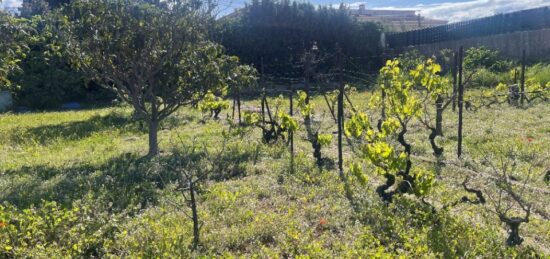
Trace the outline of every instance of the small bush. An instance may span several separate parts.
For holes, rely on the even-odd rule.
[[[539,63],[527,69],[526,73],[526,77],[528,78],[532,78],[535,82],[542,84],[540,85],[545,85],[550,82],[550,64],[545,64]]]
[[[510,81],[512,79],[508,80],[509,75],[505,73],[502,73],[498,74],[489,70],[490,69],[482,68],[476,71],[472,77],[471,82],[471,87],[493,87],[497,86],[500,82],[506,81]]]
[[[64,208],[55,202],[44,201],[40,206],[22,210],[10,204],[0,205],[0,258],[31,258],[100,257],[104,254],[103,248],[114,236],[117,229],[117,222],[121,219],[117,216],[107,213],[107,207],[90,199],[74,202],[73,208]]]
[[[485,47],[480,47],[478,48],[470,48],[466,51],[464,59],[464,67],[468,70],[472,70],[484,68],[489,70],[493,72],[499,73],[508,71],[514,67],[514,62],[509,60],[501,59],[499,56],[499,52],[495,50],[491,50]]]

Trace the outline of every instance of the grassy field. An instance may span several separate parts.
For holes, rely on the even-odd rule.
[[[445,160],[450,161],[446,167],[429,162],[434,159],[428,140],[428,131],[415,124],[406,137],[413,146],[415,162],[439,171],[437,184],[426,200],[438,208],[466,194],[459,185],[467,175],[472,175],[471,185],[481,188],[490,185],[488,178],[473,175],[471,170],[493,176],[492,165],[504,160],[510,150],[516,151],[520,171],[510,173],[519,184],[527,179],[528,189],[524,195],[534,206],[530,221],[519,228],[525,243],[515,248],[505,248],[506,228],[490,210],[491,206],[460,205],[434,214],[429,206],[412,197],[402,196],[389,206],[382,203],[374,190],[383,180],[373,173],[368,175],[368,183],[365,187],[352,180],[350,188],[358,208],[355,212],[346,196],[344,184],[338,178],[336,137],[323,153],[332,163],[321,170],[316,167],[303,128],[296,135],[296,173],[289,174],[289,153],[284,143],[265,145],[257,128],[235,133],[225,120],[205,120],[198,111],[185,108],[162,123],[159,135],[162,157],[152,161],[143,158],[147,150],[147,131],[131,118],[131,108],[121,107],[75,111],[0,115],[0,217],[0,257],[158,257],[177,258],[194,256],[295,257],[311,258],[406,257],[463,257],[467,258],[542,257],[550,255],[550,222],[540,215],[550,214],[550,189],[543,176],[550,167],[550,104],[534,104],[521,109],[504,105],[466,112],[464,123],[464,158],[456,160],[457,115],[448,110],[444,118],[444,137],[437,140],[445,148]],[[162,162],[172,159],[174,150],[194,145],[209,150],[203,157],[215,161],[217,169],[202,187],[199,198],[199,215],[202,222],[200,248],[191,251],[192,224],[180,193],[175,187],[174,172],[162,167]],[[334,132],[336,128],[321,97],[313,99],[324,132]],[[366,111],[367,91],[352,95],[355,108]],[[347,144],[344,151],[346,164],[357,159]],[[244,102],[245,108],[259,105],[257,100]]]

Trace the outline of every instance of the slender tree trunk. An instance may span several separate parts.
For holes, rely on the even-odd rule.
[[[158,139],[158,128],[159,124],[158,107],[155,97],[151,92],[149,97],[151,101],[151,114],[149,118],[149,149],[148,156],[151,157],[158,156],[159,154]]]
[[[194,182],[190,179],[189,181],[190,203],[192,211],[193,229],[193,249],[196,249],[200,242],[200,234],[199,223],[198,212],[195,195],[195,189]]]
[[[158,127],[159,123],[157,118],[156,118],[149,120],[149,149],[148,156],[152,157],[155,156],[159,155],[158,140]]]

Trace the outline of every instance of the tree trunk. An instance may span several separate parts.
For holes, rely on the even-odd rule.
[[[149,149],[148,156],[151,157],[159,155],[158,140],[158,124],[159,124],[157,119],[151,119],[149,122]]]
[[[439,157],[443,155],[443,151],[444,151],[443,147],[438,147],[436,141],[435,143],[435,138],[440,134],[438,134],[436,129],[432,128],[431,127],[431,132],[429,136],[430,143],[436,157]]]
[[[519,245],[523,242],[523,238],[519,235],[519,227],[522,222],[522,221],[515,219],[511,219],[504,222],[508,225],[509,229],[508,233],[509,235],[506,241],[506,245],[511,247]]]
[[[395,183],[395,176],[391,174],[386,173],[384,176],[386,178],[386,182],[376,188],[376,191],[379,196],[383,201],[387,203],[391,203],[392,202],[393,192],[386,192],[388,189],[392,187]]]
[[[194,183],[190,178],[189,182],[190,202],[190,203],[192,211],[193,231],[193,250],[195,250],[198,246],[200,242],[200,232],[199,223],[198,212],[195,195],[195,188]]]

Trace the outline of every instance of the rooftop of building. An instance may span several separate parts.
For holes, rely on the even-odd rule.
[[[357,20],[363,22],[379,22],[386,30],[395,32],[406,31],[435,26],[447,24],[449,21],[428,18],[422,16],[414,10],[399,10],[377,9],[366,9],[366,7],[363,3],[358,9],[350,9],[350,14],[356,17]]]

